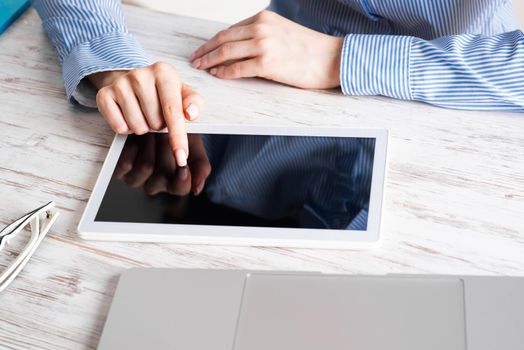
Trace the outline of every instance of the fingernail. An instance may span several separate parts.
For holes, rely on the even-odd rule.
[[[190,120],[193,120],[197,118],[198,116],[199,110],[198,106],[194,104],[190,104],[186,109],[186,111],[188,115]]]
[[[175,152],[175,156],[177,164],[180,167],[185,167],[187,164],[187,156],[186,152],[182,149],[177,149]]]
[[[200,59],[197,59],[193,61],[192,64],[193,67],[198,69],[200,67],[201,61]]]
[[[210,74],[215,75],[216,75],[217,71],[217,69],[216,68],[212,68],[210,71]]]
[[[185,181],[188,177],[188,172],[189,174],[187,167],[183,167],[178,169],[178,179],[181,181]]]
[[[205,179],[203,179],[200,183],[195,190],[194,195],[197,196],[201,193],[204,187],[205,183]]]

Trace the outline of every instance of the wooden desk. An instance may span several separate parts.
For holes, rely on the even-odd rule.
[[[360,274],[413,273],[524,275],[524,114],[465,112],[442,109],[422,104],[371,97],[344,97],[338,92],[303,91],[259,80],[223,81],[191,68],[186,59],[191,51],[224,25],[127,7],[125,11],[131,29],[152,56],[175,64],[183,78],[201,92],[207,101],[207,111],[198,123],[275,125],[342,126],[380,127],[390,129],[392,137],[384,219],[384,240],[381,248],[368,251],[334,251],[162,244],[114,243],[82,241],[76,234],[76,228],[114,134],[96,112],[81,112],[66,102],[59,65],[35,12],[31,10],[0,39],[0,224],[5,225],[20,215],[49,200],[55,200],[61,213],[58,221],[19,277],[0,297],[0,348],[51,349],[95,348],[98,341],[119,275],[126,269],[137,266],[231,269],[242,268],[255,269],[302,270]],[[15,253],[18,247],[12,246],[0,255],[0,269]]]

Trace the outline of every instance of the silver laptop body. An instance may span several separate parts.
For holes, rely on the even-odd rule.
[[[128,270],[121,276],[98,348],[107,349],[254,350],[261,349],[284,350],[375,350],[382,349],[399,350],[432,349],[463,350],[524,350],[524,278],[451,276],[359,276],[269,272],[140,268]]]

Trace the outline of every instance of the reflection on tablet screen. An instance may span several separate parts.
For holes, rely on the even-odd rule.
[[[375,138],[358,138],[338,137],[189,134],[189,150],[188,167],[178,169],[165,133],[151,133],[140,136],[132,135],[128,136],[94,221],[111,222],[248,226],[366,230],[367,226],[375,142]]]

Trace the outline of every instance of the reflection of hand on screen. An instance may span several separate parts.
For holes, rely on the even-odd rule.
[[[141,186],[148,195],[153,195],[163,192],[180,196],[188,195],[191,191],[196,195],[200,194],[211,171],[211,166],[199,135],[188,135],[189,148],[188,167],[178,167],[172,153],[167,134],[151,133],[140,136],[129,135],[115,169],[113,178],[125,181],[131,187],[137,188]]]

